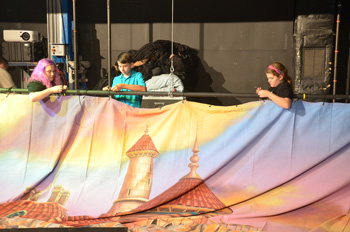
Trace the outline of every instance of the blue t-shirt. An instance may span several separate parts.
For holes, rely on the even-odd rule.
[[[126,79],[122,74],[118,76],[116,76],[113,80],[112,87],[120,83],[122,83],[130,85],[135,85],[146,86],[145,82],[144,81],[142,73],[132,70],[130,75]],[[114,95],[113,97],[117,100],[121,102],[125,103],[133,107],[135,107],[140,108],[141,106],[142,96],[136,95]],[[122,91],[130,91],[132,90],[124,89],[119,90]]]

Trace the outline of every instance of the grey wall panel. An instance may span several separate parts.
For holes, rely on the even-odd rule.
[[[254,86],[267,86],[264,74],[264,70],[269,63],[277,60],[284,63],[292,73],[292,55],[293,41],[292,36],[293,22],[262,22],[220,23],[174,23],[174,41],[187,45],[197,50],[201,61],[201,65],[196,89],[200,91],[238,93],[249,93],[254,92]],[[89,81],[87,86],[91,89],[95,86],[102,76],[106,75],[107,63],[107,24],[79,24],[78,33],[78,51],[82,58],[91,62],[91,66],[88,70],[87,76]],[[161,39],[171,40],[171,23],[166,23],[140,24],[112,24],[111,28],[112,38],[112,55],[111,60],[113,65],[120,52],[133,49],[137,50],[147,43]],[[246,98],[238,101],[226,99],[221,99],[215,103],[226,105],[234,103],[245,102]],[[31,28],[46,33],[46,24],[31,25]],[[25,24],[12,25],[11,29],[26,28]]]
[[[184,44],[198,50],[199,48],[200,50],[201,32],[201,24],[199,23],[175,23],[173,27],[174,32],[173,34],[174,38],[174,42]],[[172,27],[170,23],[154,23],[153,26],[153,33],[152,37],[153,41],[160,40],[170,40],[171,42],[172,36]]]
[[[244,93],[253,93],[256,86],[268,87],[265,77],[264,71],[267,65],[274,61],[279,61],[285,64],[289,68],[291,75],[293,72],[292,64],[293,58],[293,21],[285,22],[215,23],[174,23],[174,42],[181,43],[187,45],[199,51],[198,55],[201,57],[201,69],[199,73],[204,77],[199,76],[196,88],[198,91],[219,92]],[[171,24],[165,23],[155,23],[153,24],[112,24],[112,63],[114,63],[116,56],[123,51],[133,49],[137,50],[145,44],[149,42],[149,37],[155,41],[160,39],[167,40],[171,40]],[[107,43],[101,41],[106,40],[105,36],[107,29],[106,25],[99,24],[95,27],[98,42],[100,41],[101,69],[106,69],[107,65]],[[225,105],[227,104],[222,99],[221,103]],[[94,81],[92,76],[89,80]],[[85,42],[81,41],[80,45]],[[148,34],[151,30],[152,34]]]
[[[84,60],[90,61],[92,65],[88,70],[87,76],[89,80],[88,86],[91,90],[103,76],[107,75],[107,59],[108,55],[107,50],[107,24],[79,24],[79,36],[78,40],[79,48],[79,53]],[[149,24],[113,24],[111,27],[111,60],[112,66],[115,62],[117,57],[121,52],[129,50],[136,50],[149,41]]]
[[[253,22],[223,23],[206,23],[204,27],[204,50],[241,50],[245,51],[264,50],[284,50],[291,49],[293,45],[292,35],[293,33],[293,21],[288,21],[286,22]]]
[[[241,93],[255,93],[256,87],[268,88],[269,86],[266,78],[265,71],[266,67],[274,61],[279,61],[285,65],[293,76],[293,50],[288,50],[283,52],[279,51],[205,51],[202,63],[207,73],[209,74],[210,78],[205,78],[211,80],[200,81],[200,79],[196,88],[200,91],[204,90],[216,92]],[[230,101],[229,99],[221,98],[220,101],[223,105],[229,105]],[[252,99],[238,99],[240,103],[246,102]],[[211,86],[204,86],[209,84]]]

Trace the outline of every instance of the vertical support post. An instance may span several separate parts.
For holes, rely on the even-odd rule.
[[[341,5],[341,1],[339,0],[338,5],[338,10],[336,24],[336,31],[335,48],[334,65],[334,69],[333,86],[333,95],[337,94],[336,93],[337,75],[338,66],[337,68],[338,62],[338,50],[339,32],[340,19]],[[335,102],[335,99],[333,99],[333,102]]]
[[[349,96],[350,80],[350,46],[349,48],[348,63],[347,70],[347,74],[346,89],[346,93],[345,93],[348,97],[345,102],[348,103],[349,101]],[[349,37],[348,37],[350,41],[350,34],[349,32]]]
[[[110,0],[107,0],[107,26],[108,40],[107,59],[108,64],[107,65],[108,81],[108,85],[111,86],[111,30],[110,13]]]
[[[77,36],[76,19],[76,0],[72,0],[73,2],[73,37],[74,56],[74,78],[75,88],[73,89],[77,90],[78,82],[78,81],[77,77],[79,68],[78,67],[78,62],[77,45]]]

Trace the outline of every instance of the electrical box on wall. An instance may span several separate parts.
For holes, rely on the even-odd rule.
[[[41,33],[36,31],[20,30],[3,30],[3,38],[5,42],[40,42],[42,39],[42,35]]]
[[[65,56],[66,54],[66,45],[64,44],[51,44],[51,55],[56,56]]]
[[[330,91],[331,81],[333,53],[334,51],[334,34],[333,30],[334,22],[334,15],[330,14],[329,15],[323,14],[315,14],[311,15],[299,15],[296,20],[295,25],[294,41],[295,41],[295,70],[294,93],[318,94],[326,94]]]

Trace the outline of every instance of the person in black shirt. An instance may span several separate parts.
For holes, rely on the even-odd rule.
[[[34,69],[30,79],[30,82],[27,87],[29,91],[29,98],[31,102],[40,101],[47,97],[51,94],[56,93],[60,93],[68,87],[63,85],[60,79],[57,68],[54,62],[50,59],[45,58],[40,60],[37,65]]]
[[[271,87],[267,90],[264,90],[260,87],[256,89],[256,93],[258,94],[260,98],[268,98],[274,102],[279,106],[283,108],[288,109],[291,107],[291,103],[293,98],[292,81],[291,77],[288,76],[288,72],[284,65],[278,62],[273,62],[266,70],[266,75],[269,83]]]

